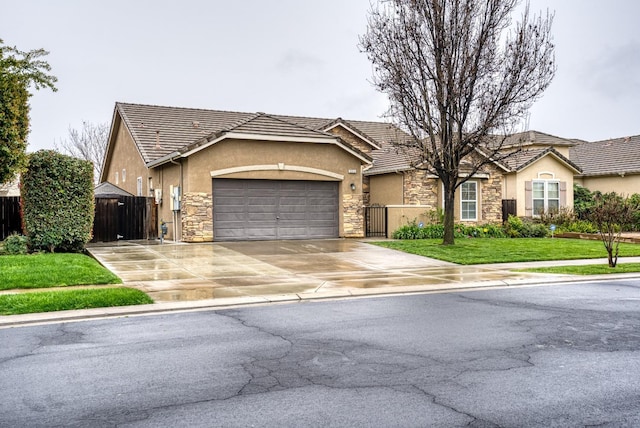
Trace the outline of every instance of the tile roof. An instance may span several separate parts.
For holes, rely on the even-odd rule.
[[[570,149],[570,159],[581,166],[583,175],[588,176],[627,174],[635,174],[640,173],[640,135],[635,136],[611,139],[593,142],[584,142],[575,146]]]
[[[260,135],[319,138],[335,138],[334,135],[324,132],[331,124],[335,123],[335,119],[319,118],[225,111],[124,103],[118,102],[116,108],[135,140],[144,161],[148,163],[184,149],[226,132],[231,132]],[[364,136],[371,139],[377,144],[397,138],[400,132],[389,124],[380,122],[358,121],[345,121],[352,129],[357,130]],[[347,143],[342,143],[352,149]]]
[[[573,140],[559,137],[534,130],[530,130],[510,135],[505,142],[505,146],[511,146],[519,144],[523,146],[537,145],[550,146],[565,146],[569,147],[574,146],[578,143]]]
[[[380,149],[372,152],[373,166],[364,172],[364,175],[375,175],[408,170],[412,167],[411,157],[405,152],[395,147],[391,144],[385,142]]]

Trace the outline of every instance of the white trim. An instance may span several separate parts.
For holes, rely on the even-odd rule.
[[[562,208],[560,204],[561,201],[560,180],[556,179],[532,179],[531,201],[532,217],[540,217],[540,214],[536,213],[534,201],[539,200],[543,200],[543,209],[545,213],[549,213],[549,200],[558,201],[558,209]],[[558,198],[549,198],[549,183],[557,184],[558,188]],[[534,195],[535,191],[534,186],[537,183],[543,183],[543,198],[535,198]]]
[[[537,173],[537,179],[540,180],[555,180],[555,174],[554,172],[542,171]],[[542,178],[543,175],[546,175],[551,176],[551,179],[546,178]]]
[[[323,129],[324,132],[327,132],[332,129],[336,127],[340,126],[352,134],[356,136],[362,140],[376,149],[381,149],[381,146],[380,146],[376,144],[366,137],[347,126],[343,123],[338,122],[327,128]]]
[[[257,165],[251,165],[214,170],[210,172],[211,177],[215,177],[242,172],[265,171],[289,171],[310,173],[312,174],[319,175],[335,179],[337,181],[341,181],[344,179],[344,175],[339,174],[329,171],[310,167],[291,165],[286,165],[282,163],[277,164]]]
[[[460,197],[460,221],[478,221],[478,209],[479,201],[478,203],[479,190],[478,181],[472,180],[468,180],[460,185],[459,189],[460,189],[459,195]],[[475,208],[474,212],[475,214],[473,218],[466,218],[468,219],[463,218],[463,202],[475,202]],[[463,199],[462,194],[463,192],[462,187],[468,184],[474,184],[475,190],[475,200]]]

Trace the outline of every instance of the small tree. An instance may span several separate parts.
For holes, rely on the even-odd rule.
[[[68,138],[56,143],[56,149],[77,158],[86,160],[92,162],[94,170],[94,183],[97,184],[101,173],[103,158],[105,154],[106,150],[109,133],[109,126],[105,123],[94,123],[83,121],[81,130],[79,130],[69,127],[68,131],[69,133]]]
[[[605,194],[596,193],[594,197],[594,203],[589,212],[588,219],[598,228],[599,234],[608,254],[608,261],[609,267],[616,267],[618,258],[620,239],[621,234],[625,228],[632,224],[637,210],[630,202],[628,198],[624,198],[614,192]]]
[[[496,138],[496,134],[510,133],[526,116],[529,108],[549,85],[555,73],[554,47],[550,35],[552,16],[543,17],[530,16],[528,2],[520,21],[512,25],[511,17],[518,6],[520,0],[379,0],[372,9],[369,19],[367,33],[360,38],[360,45],[374,66],[374,86],[389,96],[390,106],[388,116],[413,138],[398,142],[398,147],[414,159],[413,166],[437,176],[442,183],[444,192],[444,244],[454,244],[454,202],[456,189],[486,165],[513,155],[518,151],[507,138]]]
[[[22,189],[23,219],[29,246],[32,251],[47,251],[80,252],[91,238],[94,215],[93,174],[91,162],[74,158],[49,150],[42,150],[31,154],[27,169],[22,178]]]
[[[24,167],[26,160],[27,137],[29,132],[29,107],[28,100],[31,95],[29,89],[32,85],[36,90],[46,86],[56,92],[55,82],[57,78],[47,73],[50,69],[49,64],[40,58],[49,53],[41,49],[24,52],[10,46],[5,46],[0,38],[0,184],[11,181],[17,173]]]

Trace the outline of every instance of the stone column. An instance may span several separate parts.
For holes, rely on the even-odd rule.
[[[353,238],[360,238],[364,237],[364,219],[363,198],[363,194],[343,194],[343,219],[344,237]]]
[[[187,242],[209,242],[213,241],[213,210],[212,194],[206,193],[187,192],[183,194],[181,211],[182,223],[182,241]]]

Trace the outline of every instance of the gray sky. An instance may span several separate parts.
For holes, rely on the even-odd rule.
[[[386,99],[369,84],[372,68],[365,55],[358,52],[358,35],[365,31],[369,0],[179,0],[114,0],[108,1],[64,0],[0,0],[0,38],[22,50],[47,49],[53,74],[59,78],[57,93],[42,89],[31,98],[31,128],[29,151],[53,147],[55,142],[67,137],[69,126],[79,129],[83,121],[110,123],[115,101],[213,109],[367,120],[378,120],[386,108]],[[558,71],[553,83],[531,112],[530,128],[564,137],[594,140],[640,134],[640,32],[637,25],[640,3],[632,0],[531,0],[532,10],[555,10],[554,33]]]

